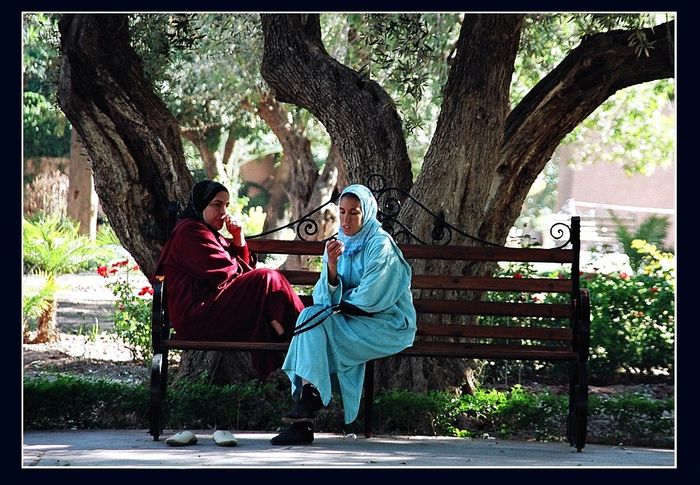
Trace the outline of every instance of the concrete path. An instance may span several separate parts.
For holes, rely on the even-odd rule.
[[[467,467],[500,468],[603,468],[608,467],[633,468],[676,468],[676,454],[675,450],[653,449],[589,444],[579,453],[567,444],[439,437],[412,436],[408,437],[382,436],[369,438],[317,433],[313,444],[308,446],[271,446],[270,441],[274,433],[236,432],[239,443],[237,447],[227,448],[217,446],[212,439],[212,431],[195,431],[198,438],[197,445],[182,447],[169,447],[163,440],[172,433],[167,433],[157,442],[144,430],[77,430],[73,431],[26,431],[23,436],[23,467],[61,467],[196,468],[200,467],[227,468],[330,468],[334,467],[357,468],[458,468]]]

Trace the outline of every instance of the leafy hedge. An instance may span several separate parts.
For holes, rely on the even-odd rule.
[[[564,441],[568,397],[547,391],[535,393],[516,385],[510,391],[478,390],[473,396],[444,392],[417,393],[399,390],[377,394],[374,402],[375,420],[373,430],[379,434],[428,435],[512,439],[531,439],[549,441]],[[108,381],[61,374],[28,379],[24,383],[24,429],[107,428],[148,429],[148,385]],[[292,405],[287,393],[269,384],[257,383],[219,386],[206,384],[204,378],[196,382],[179,382],[169,388],[167,429],[208,429],[217,427],[231,429],[276,431],[284,427],[279,418]],[[589,400],[591,423],[588,443],[597,443],[673,447],[674,403],[672,399],[654,400],[638,392],[608,397],[591,396]],[[320,411],[316,431],[362,433],[362,419],[344,426],[339,399],[335,396],[330,406]]]
[[[590,355],[588,368],[591,381],[609,383],[620,377],[626,377],[639,375],[650,376],[655,374],[672,375],[675,367],[675,271],[673,254],[659,252],[656,247],[636,239],[632,247],[639,253],[642,264],[636,273],[591,271],[580,273],[581,286],[589,289],[591,301],[591,324]],[[548,377],[554,381],[567,377],[568,368],[564,363],[530,362],[485,362],[481,372],[482,382],[501,381],[515,369],[521,377],[539,378]],[[546,293],[527,294],[523,293],[490,293],[487,298],[494,301],[566,302],[565,295]],[[501,275],[507,276],[536,277],[540,276],[569,278],[570,274],[560,272],[548,273],[539,271],[532,264],[514,264],[499,270]],[[503,317],[492,317],[483,323],[542,326],[552,325],[552,320],[543,318],[516,318],[506,323]]]

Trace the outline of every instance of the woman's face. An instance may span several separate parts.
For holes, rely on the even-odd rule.
[[[229,205],[229,193],[226,191],[219,191],[202,213],[204,221],[215,229],[218,230],[222,229],[224,224],[224,218],[227,212],[227,209]]]
[[[340,219],[340,226],[343,232],[347,236],[351,236],[357,233],[361,228],[363,224],[363,214],[361,204],[358,198],[352,195],[346,195],[341,198],[339,207]]]

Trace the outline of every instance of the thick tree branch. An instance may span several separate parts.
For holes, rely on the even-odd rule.
[[[62,61],[58,90],[59,104],[73,126],[78,132],[90,156],[96,189],[111,225],[125,248],[135,257],[145,274],[152,275],[160,249],[159,243],[163,243],[167,237],[167,200],[184,199],[193,181],[185,163],[177,123],[160,99],[155,95],[145,79],[139,58],[130,46],[126,15],[108,15],[64,14],[60,21]]]
[[[339,63],[326,52],[321,43],[318,15],[261,15],[264,37],[264,53],[262,65],[262,75],[275,92],[278,101],[293,103],[309,110],[323,123],[346,165],[350,182],[363,182],[369,173],[376,172],[384,173],[390,183],[408,189],[411,185],[410,164],[399,118],[391,99],[377,83],[364,77],[359,73]]]
[[[509,91],[524,15],[469,14],[465,16],[456,48],[456,56],[450,70],[444,92],[443,101],[435,132],[412,194],[434,210],[443,213],[448,220],[470,234],[477,235],[484,216],[483,201],[487,198],[489,185],[499,161],[498,153],[503,141],[503,135],[509,108]],[[401,217],[420,235],[428,237],[433,223],[425,212],[407,207]]]
[[[614,31],[593,35],[583,40],[559,65],[537,84],[508,116],[498,171],[491,188],[492,195],[481,234],[495,238],[506,233],[519,214],[528,189],[542,170],[561,140],[615,92],[633,85],[674,76],[674,60],[669,54],[673,50],[674,21],[645,30],[646,37],[655,44],[648,56],[639,56],[628,42],[632,31]]]

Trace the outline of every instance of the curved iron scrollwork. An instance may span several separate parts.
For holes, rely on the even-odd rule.
[[[552,239],[559,241],[564,241],[559,244],[552,249],[559,249],[563,248],[568,245],[571,240],[571,226],[568,225],[562,222],[557,222],[551,226],[549,232]]]
[[[482,244],[495,247],[507,247],[504,245],[491,242],[472,235],[463,231],[446,221],[444,212],[434,213],[415,198],[405,191],[397,187],[386,187],[386,179],[380,174],[375,173],[367,177],[365,185],[373,192],[378,204],[378,218],[384,228],[397,242],[402,241],[408,243],[416,241],[422,244],[447,245],[451,242],[454,232],[464,237]],[[431,231],[431,242],[427,242],[415,235],[412,230],[398,219],[402,206],[402,201],[408,201],[417,205],[433,218],[433,227]],[[287,228],[293,228],[300,240],[314,240],[319,231],[318,224],[311,216],[321,211],[324,207],[337,202],[337,196],[307,214],[281,227],[273,229],[251,236],[245,236],[249,239],[260,238]],[[557,222],[550,229],[550,235],[554,240],[563,241],[553,249],[563,248],[570,243],[571,235],[571,227],[562,222]],[[322,241],[326,241],[336,235],[332,235]]]
[[[444,213],[436,214],[404,190],[394,187],[386,187],[385,178],[379,174],[372,174],[368,179],[368,186],[373,192],[380,208],[380,213],[378,217],[382,223],[383,228],[395,238],[402,237],[414,240],[424,244],[434,244],[447,245],[451,242],[454,232],[474,241],[477,241],[485,245],[500,247],[504,247],[503,245],[491,242],[466,233],[446,221]],[[404,199],[416,204],[433,218],[433,227],[431,231],[431,243],[427,243],[421,239],[397,219],[401,205],[397,195],[388,195],[387,194],[403,194]],[[401,227],[397,232],[394,228],[395,224]]]
[[[246,236],[247,239],[261,238],[268,235],[281,231],[288,228],[294,229],[297,235],[300,240],[317,240],[313,238],[319,231],[318,224],[311,216],[319,212],[325,207],[333,203],[338,199],[335,197],[303,216],[283,226],[276,228],[254,235]],[[330,239],[330,237],[324,240]]]

